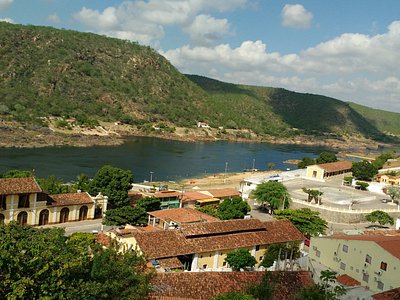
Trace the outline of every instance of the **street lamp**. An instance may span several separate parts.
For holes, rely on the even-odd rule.
[[[150,183],[152,183],[153,173],[155,172],[150,171]]]

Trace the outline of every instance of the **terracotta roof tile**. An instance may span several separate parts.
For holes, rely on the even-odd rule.
[[[182,272],[174,273],[158,273],[151,279],[151,290],[150,297],[155,300],[174,299],[194,299],[198,300],[211,299],[219,295],[234,291],[245,291],[250,286],[261,282],[264,272]],[[293,272],[268,272],[276,281],[273,300],[288,299],[296,293],[300,289],[313,284],[312,280],[308,272],[303,271]]]
[[[157,261],[160,265],[161,267],[166,268],[172,268],[170,269],[177,268],[183,268],[183,265],[178,258],[174,257],[170,257],[172,258],[167,258],[157,259]]]
[[[224,198],[229,197],[240,196],[240,192],[237,190],[233,188],[225,188],[223,189],[213,189],[206,191],[209,193],[215,198]]]
[[[80,204],[92,204],[93,202],[92,198],[90,196],[87,192],[82,192],[78,193],[71,193],[61,194],[49,195],[50,201],[50,205],[55,206],[62,206]]]
[[[398,288],[397,288],[380,293],[372,295],[373,298],[379,300],[400,300],[400,287]]]
[[[140,248],[149,259],[153,259],[177,256],[181,255],[239,248],[280,243],[291,241],[302,241],[304,237],[299,230],[286,220],[277,220],[266,222],[251,219],[249,220],[238,220],[182,225],[181,229],[160,231],[156,232],[141,232],[132,233],[136,240]],[[218,226],[210,226],[208,232],[204,230],[207,224],[214,224]],[[200,234],[193,228],[196,226],[201,227]],[[189,235],[186,231],[186,227],[190,227]],[[228,227],[224,223],[229,225]]]
[[[348,170],[352,168],[352,162],[350,161],[340,161],[336,162],[322,164],[317,165],[327,172],[334,172]]]
[[[25,193],[37,193],[42,192],[42,190],[36,181],[33,177],[29,177],[31,178],[1,178],[0,181],[0,195],[22,194]]]
[[[159,198],[177,197],[181,196],[182,192],[181,192],[170,190],[166,191],[160,191],[155,193],[154,196],[154,197]]]
[[[359,286],[360,284],[360,282],[350,276],[346,274],[345,274],[338,276],[336,279],[337,282],[344,285],[349,286]]]
[[[147,213],[150,215],[156,217],[165,221],[173,221],[179,224],[187,223],[206,222],[210,222],[221,221],[218,219],[213,217],[194,209],[188,208],[177,208],[171,209],[160,210]]]
[[[204,194],[200,192],[186,192],[183,194],[182,201],[182,202],[186,202],[200,200],[208,199],[212,198],[212,196]]]
[[[96,242],[100,244],[105,247],[110,247],[111,243],[111,237],[103,233],[100,233],[96,235]]]

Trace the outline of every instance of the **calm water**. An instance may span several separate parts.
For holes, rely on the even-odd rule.
[[[136,182],[150,179],[150,172],[154,172],[152,176],[153,181],[162,180],[176,180],[182,178],[224,172],[227,166],[227,172],[234,172],[241,171],[246,168],[252,168],[254,159],[256,168],[265,171],[267,163],[272,162],[280,169],[294,168],[294,165],[287,165],[282,162],[288,159],[300,159],[306,156],[314,157],[321,149],[316,148],[282,145],[217,142],[213,143],[189,143],[151,138],[131,138],[124,144],[120,146],[101,146],[85,148],[65,147],[51,147],[36,149],[0,149],[0,172],[13,169],[35,170],[35,174],[42,178],[52,175],[65,180],[75,179],[78,174],[85,173],[91,176],[104,164],[108,164],[132,171]]]

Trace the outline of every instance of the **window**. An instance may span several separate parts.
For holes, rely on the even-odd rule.
[[[365,262],[371,264],[372,260],[372,257],[371,256],[367,254],[365,260]]]
[[[343,245],[342,250],[343,252],[348,253],[348,246],[347,245]]]
[[[0,209],[6,210],[6,195],[0,195]]]
[[[207,264],[204,264],[203,267],[203,269],[207,269]]]
[[[384,283],[380,281],[378,281],[377,286],[378,289],[383,290],[384,288]]]
[[[340,264],[340,269],[345,270],[346,268],[346,264],[342,262]]]
[[[380,265],[380,269],[386,271],[387,269],[387,263],[382,261]]]
[[[367,282],[368,284],[369,279],[369,275],[365,273],[363,275],[363,281]]]
[[[320,253],[321,254],[319,250],[317,250],[316,253],[316,257],[320,257]]]
[[[256,245],[255,250],[258,251],[260,250],[260,246],[258,245]]]
[[[227,264],[225,260],[223,263],[223,267],[226,267]]]
[[[19,197],[18,204],[18,208],[29,208],[29,194],[20,194]]]
[[[261,262],[263,260],[263,256],[260,256],[259,259]]]

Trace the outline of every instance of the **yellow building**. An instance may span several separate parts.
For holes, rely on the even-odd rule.
[[[328,163],[316,165],[313,165],[307,166],[306,175],[307,178],[323,181],[325,179],[334,176],[350,173],[352,168],[352,162],[348,161],[337,161],[339,162]]]
[[[374,292],[379,292],[389,290],[400,286],[400,236],[397,230],[396,235],[392,236],[372,234],[356,235],[342,235],[326,237],[312,237],[309,254],[310,262],[310,269],[313,270],[316,264],[321,264],[327,268],[337,272],[340,276],[346,274],[360,283],[360,285],[366,287]]]
[[[93,198],[86,192],[54,195],[49,195],[43,192],[34,178],[6,178],[0,180],[0,223],[8,223],[12,221],[16,221],[20,224],[34,225],[43,225],[86,220],[94,218],[99,209],[105,211],[107,206],[107,197],[100,195]]]
[[[119,243],[123,244],[125,249],[131,249],[145,255],[149,261],[166,269],[180,268],[190,271],[204,270],[213,271],[230,270],[225,260],[228,252],[238,249],[245,248],[256,258],[257,263],[261,262],[268,246],[273,244],[303,241],[304,237],[300,231],[287,220],[279,220],[264,222],[254,219],[234,220],[188,224],[182,224],[179,229],[162,230],[147,232],[133,231],[127,234],[115,236]]]

